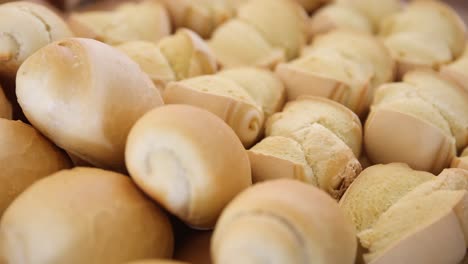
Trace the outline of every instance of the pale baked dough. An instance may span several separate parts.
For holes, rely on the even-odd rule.
[[[129,134],[126,149],[126,162],[129,173],[140,188],[169,211],[189,225],[195,228],[206,229],[212,228],[221,212],[230,200],[241,191],[251,185],[251,171],[247,154],[236,134],[220,118],[205,110],[186,105],[168,105],[156,109],[143,116],[135,125]]]
[[[124,171],[124,150],[126,137],[130,129],[139,117],[153,108],[163,104],[159,92],[146,74],[142,72],[138,65],[122,53],[108,45],[89,39],[72,38],[50,44],[34,54],[25,61],[18,72],[16,91],[19,103],[28,119],[37,129],[59,146],[82,159],[96,166]]]
[[[468,170],[468,146],[461,154],[459,157],[455,157],[452,161],[451,166],[453,168],[459,168],[463,169]]]
[[[35,183],[15,200],[2,217],[0,229],[0,249],[5,263],[42,264],[58,264],[65,263],[74,264],[87,263],[91,264],[114,263],[122,263],[139,259],[171,257],[173,249],[173,236],[170,222],[164,212],[141,192],[127,176],[113,172],[90,168],[77,168],[58,172]]]
[[[441,74],[446,77],[451,79],[456,82],[459,86],[464,88],[467,93],[468,93],[468,75],[467,71],[468,67],[468,45],[467,45],[464,52],[462,56],[460,56],[457,60],[452,63],[447,65],[443,65],[440,70]]]
[[[371,24],[374,31],[377,31],[382,20],[383,19],[391,15],[399,12],[402,8],[402,2],[399,0],[381,0],[377,1],[373,0],[335,0],[336,4],[352,9],[358,12],[368,20]]]

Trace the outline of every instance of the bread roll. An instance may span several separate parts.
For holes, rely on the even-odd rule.
[[[374,165],[362,171],[362,172],[349,187],[339,202],[341,208],[353,223],[357,231],[359,232],[372,227],[379,218],[389,207],[395,203],[406,194],[422,183],[427,182],[436,178],[433,174],[421,171],[412,170],[408,165],[400,163],[393,163],[386,165]]]
[[[306,26],[307,20],[307,16],[303,9],[293,1],[287,0],[277,0],[273,1],[267,0],[251,0],[239,8],[238,13],[238,18],[251,25],[260,32],[265,39],[273,46],[285,50],[286,59],[290,60],[298,56],[301,49],[306,44],[307,32]],[[245,41],[244,35],[237,36]]]
[[[170,223],[163,212],[140,192],[128,177],[117,173],[91,168],[77,168],[61,171],[37,182],[20,195],[7,210],[1,220],[0,231],[0,249],[5,263],[32,263],[37,264],[74,263],[121,263],[134,260],[147,258],[170,257],[173,249],[173,237]],[[41,238],[47,238],[46,242]]]
[[[267,136],[288,136],[299,130],[307,127],[312,124],[317,123],[332,131],[335,135],[349,146],[356,157],[359,157],[361,152],[362,132],[361,124],[359,119],[354,113],[344,106],[333,101],[322,97],[303,96],[294,101],[288,102],[282,112],[275,114],[268,119],[265,126],[265,132]]]
[[[460,157],[456,157],[452,160],[451,167],[454,168],[459,168],[463,169],[468,170],[468,147],[461,153]]]
[[[443,65],[440,70],[441,74],[446,77],[453,80],[455,82],[461,87],[463,87],[468,93],[468,83],[465,78],[468,78],[468,73],[467,75],[466,70],[468,67],[468,48],[466,47],[465,46],[465,50],[462,56],[452,63],[447,65]]]
[[[0,118],[11,119],[12,119],[12,112],[13,114],[12,106],[6,97],[2,87],[0,84]]]
[[[384,38],[385,43],[392,53],[398,64],[398,75],[402,76],[408,71],[416,69],[437,69],[442,65],[450,62],[462,54],[465,46],[465,28],[464,24],[455,11],[440,1],[413,1],[406,7],[404,11],[388,17],[382,22],[378,33]]]
[[[10,204],[19,194],[36,181],[62,169],[70,168],[71,163],[65,154],[33,128],[19,121],[13,121],[4,119],[0,119],[0,144],[2,153],[0,156],[0,169],[2,172],[0,175],[0,217]]]
[[[123,3],[110,10],[97,10],[81,12],[75,12],[70,15],[68,21],[76,35],[80,37],[93,38],[111,45],[117,45],[125,42],[137,40],[155,42],[170,34],[171,30],[170,18],[166,9],[159,1],[153,0],[143,0],[145,1]]]
[[[168,210],[189,225],[196,228],[212,228],[221,212],[228,202],[239,192],[251,184],[251,175],[248,157],[241,143],[232,130],[220,119],[207,111],[187,105],[168,105],[151,111],[139,120],[132,129],[128,137],[126,152],[126,163],[130,174],[139,187]]]
[[[284,86],[279,78],[269,71],[252,67],[243,67],[222,71],[217,74],[220,76],[232,80],[238,84],[255,100],[258,105],[261,105],[266,118],[277,112],[281,111],[286,99],[285,89]]]
[[[196,1],[186,0],[163,0],[171,14],[174,26],[178,28],[183,27],[191,29],[199,34],[204,38],[208,38],[215,29],[221,24],[235,15],[235,6],[232,2],[236,2],[231,0],[201,0]]]
[[[317,180],[312,169],[307,162],[303,148],[298,142],[288,137],[278,136],[271,136],[264,139],[249,150],[248,151],[250,161],[252,169],[253,182],[257,182],[279,178],[290,178],[299,180],[310,183],[317,186]]]
[[[165,85],[171,81],[175,81],[176,77],[168,61],[161,51],[157,44],[151,42],[143,41],[130,41],[116,47],[123,52],[138,64],[142,70],[148,75],[155,85],[157,87],[163,92]]]
[[[203,108],[213,113],[225,121],[234,131],[246,148],[254,144],[261,132],[264,120],[264,115],[261,108],[243,88],[233,81],[219,76],[201,76],[177,82],[171,83],[166,87],[164,94],[165,102],[169,104],[187,104]]]
[[[215,73],[217,69],[217,66],[215,58],[207,44],[195,33],[186,29],[180,29],[173,35],[162,39],[158,44],[159,47],[169,63],[175,75],[177,80],[180,80],[200,75],[211,74]]]
[[[46,45],[54,41],[73,36],[66,23],[57,15],[52,11],[41,5],[29,2],[18,2],[6,3],[0,5],[0,74],[14,77],[19,67],[23,62],[27,58],[37,50]]]
[[[316,35],[326,33],[335,29],[342,29],[356,31],[365,33],[372,34],[373,30],[373,25],[368,19],[355,9],[346,6],[335,4],[330,4],[320,9],[314,14],[309,22],[309,34],[310,38]]]
[[[233,200],[223,212],[215,228],[211,246],[213,263],[344,263],[354,263],[357,246],[354,229],[350,221],[346,218],[333,199],[323,192],[312,186],[293,180],[281,179],[258,184],[244,191]]]
[[[18,72],[16,91],[19,103],[28,119],[38,130],[59,146],[82,159],[96,166],[124,171],[124,150],[126,137],[131,127],[139,117],[151,109],[162,104],[162,99],[150,79],[140,70],[139,66],[117,50],[95,40],[73,38],[50,44],[34,54],[25,61]]]
[[[364,247],[369,248],[369,253],[363,256],[367,263],[444,263],[459,263],[464,257],[466,250],[466,245],[463,236],[463,232],[456,216],[456,211],[463,206],[463,200],[467,198],[468,193],[464,191],[448,191],[442,190],[407,200],[403,199],[391,207],[381,216],[372,229],[366,230],[358,234],[360,240]]]
[[[252,26],[238,19],[233,19],[223,24],[214,32],[209,44],[215,54],[219,63],[225,68],[232,68],[242,66],[255,66],[273,69],[276,65],[286,59],[285,51],[280,48],[275,47],[271,44],[267,42],[265,38]]]
[[[207,232],[196,232],[184,238],[184,239],[178,247],[177,245],[174,255],[174,259],[185,261],[192,264],[211,264],[210,248],[210,244],[212,235],[211,231]]]

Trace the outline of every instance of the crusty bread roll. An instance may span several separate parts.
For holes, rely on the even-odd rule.
[[[97,41],[89,39],[72,38],[50,44],[32,55],[26,60],[18,71],[16,91],[19,103],[28,119],[37,129],[59,146],[71,153],[96,166],[124,171],[124,150],[126,137],[131,127],[139,117],[151,109],[162,104],[162,99],[150,79],[140,70],[139,66],[122,53],[111,47]]]
[[[256,66],[266,68],[273,68],[279,63],[286,60],[285,51],[270,44],[266,40],[254,27],[238,19],[233,19],[223,24],[214,32],[209,44],[215,54],[220,65],[226,68],[231,68],[243,66]]]
[[[461,227],[456,215],[456,211],[463,207],[468,195],[468,191],[454,191],[440,190],[427,195],[420,196],[410,199],[403,198],[387,210],[378,220],[373,227],[358,234],[362,245],[369,249],[369,253],[364,255],[365,262],[374,264],[387,263],[459,263],[464,257],[466,250],[466,246]]]
[[[248,151],[250,161],[252,169],[253,182],[257,182],[279,178],[290,178],[299,180],[310,183],[317,186],[317,180],[312,169],[307,162],[303,148],[297,141],[288,137],[278,136],[271,136],[264,139],[249,150]]]
[[[2,153],[0,156],[0,169],[2,172],[0,175],[0,217],[13,200],[24,190],[36,181],[62,169],[70,168],[71,162],[65,154],[33,128],[19,121],[13,121],[4,119],[0,119],[0,144]]]
[[[199,34],[204,38],[208,38],[215,29],[221,24],[235,15],[236,1],[228,0],[199,0],[195,1],[187,0],[163,0],[171,14],[174,26],[177,28],[183,27],[191,29]]]
[[[302,57],[287,64],[280,64],[275,71],[285,84],[289,100],[294,99],[301,95],[312,95],[326,97],[344,104],[359,115],[365,114],[371,101],[375,88],[379,85],[393,80],[394,63],[389,52],[379,40],[367,34],[342,30],[336,30],[315,38],[311,46],[304,49]]]
[[[171,83],[166,87],[164,94],[164,99],[167,104],[187,104],[203,108],[213,113],[225,121],[235,132],[245,147],[249,147],[255,143],[261,132],[264,120],[264,115],[261,106],[257,105],[253,98],[239,85],[233,81],[219,76],[207,75],[184,80],[182,81]]]
[[[359,157],[361,152],[362,132],[361,123],[358,117],[352,111],[340,104],[328,99],[320,97],[302,96],[296,100],[287,103],[282,112],[272,115],[267,121],[265,127],[265,132],[267,136],[288,136],[301,129],[306,128],[312,124],[317,123],[332,131],[335,135],[349,146],[356,157]]]
[[[72,36],[72,33],[65,22],[55,13],[42,5],[29,2],[18,1],[20,2],[5,3],[0,5],[0,73],[11,77],[15,76],[18,69],[25,59],[42,47],[54,41]]]
[[[465,69],[468,69],[468,45],[467,45],[463,54],[457,60],[452,63],[447,65],[443,65],[440,70],[440,73],[444,76],[452,80],[458,84],[456,85],[458,85],[463,88],[468,92],[468,84],[467,77],[468,79],[468,74]]]
[[[456,157],[452,160],[451,167],[454,168],[459,168],[463,169],[468,170],[468,147],[461,153],[460,157]]]
[[[2,87],[0,84],[0,118],[11,119],[12,119],[13,109],[12,111],[12,106],[6,97]]]
[[[179,29],[174,35],[163,38],[158,44],[159,47],[169,63],[178,81],[179,80],[206,74],[212,74],[216,72],[217,68],[216,60],[211,50],[208,46],[197,34],[190,30],[186,29]]]
[[[1,219],[0,232],[0,251],[5,263],[43,264],[64,263],[76,264],[81,263],[121,263],[139,259],[165,257],[171,256],[173,248],[173,236],[170,222],[161,209],[160,209],[138,190],[129,177],[113,172],[90,168],[77,168],[70,170],[63,170],[37,182],[20,195],[7,210]]]
[[[168,60],[161,51],[159,47],[155,43],[146,41],[130,41],[116,47],[123,52],[133,60],[138,63],[140,67],[151,79],[157,88],[158,87],[162,92],[167,83],[177,80],[175,74],[170,65]]]
[[[252,67],[241,67],[239,68],[225,70],[218,73],[219,76],[232,80],[239,84],[252,98],[259,105],[261,105],[266,118],[277,112],[281,111],[286,99],[285,89],[280,79],[271,72],[266,70]]]
[[[188,263],[195,264],[211,264],[210,245],[212,235],[212,231],[204,232],[196,232],[185,237],[181,244],[176,247],[174,254],[174,259],[184,261]]]
[[[240,141],[232,130],[221,119],[209,112],[195,107],[184,105],[168,105],[154,110],[143,116],[132,129],[128,137],[126,152],[126,164],[131,176],[144,191],[168,210],[189,225],[196,228],[212,228],[221,212],[228,202],[239,192],[251,184],[251,175],[248,157]]]
[[[398,63],[398,75],[403,76],[406,72],[416,69],[437,69],[442,65],[452,61],[461,55],[465,47],[465,26],[462,20],[452,8],[440,1],[412,1],[403,11],[392,15],[388,17],[382,22],[378,33],[384,38],[385,43]]]
[[[336,263],[349,264],[354,263],[357,245],[353,226],[350,221],[346,218],[333,199],[315,187],[294,180],[283,179],[257,184],[244,191],[233,200],[223,212],[216,226],[211,245],[213,263]]]
[[[421,171],[413,170],[405,164],[398,163],[383,165],[374,165],[362,171],[362,172],[349,187],[339,202],[341,208],[353,223],[357,231],[359,232],[372,227],[382,214],[402,197],[416,187],[425,182],[432,180],[436,178],[433,174]]]
[[[125,42],[138,40],[156,42],[171,33],[171,27],[169,15],[165,7],[158,0],[143,0],[145,1],[123,3],[115,7],[111,10],[97,10],[81,12],[74,12],[69,16],[68,21],[75,34],[80,37],[93,38],[111,45],[117,45]]]

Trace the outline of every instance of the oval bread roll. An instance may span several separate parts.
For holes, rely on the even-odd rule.
[[[385,165],[374,165],[362,171],[362,172],[349,187],[339,202],[341,208],[353,223],[357,231],[359,232],[372,227],[382,214],[402,197],[416,187],[425,182],[432,180],[436,178],[433,174],[427,172],[412,170],[408,165],[400,163],[394,163]]]
[[[142,194],[128,177],[117,173],[91,168],[77,168],[59,172],[37,182],[20,195],[7,210],[1,220],[0,233],[0,249],[6,263],[43,264],[68,263],[72,264],[85,263],[95,264],[102,263],[121,263],[139,259],[165,257],[171,256],[173,248],[173,237],[170,223],[164,212]],[[42,238],[48,238],[45,242]]]
[[[29,2],[18,1],[20,2],[5,3],[0,5],[0,73],[9,76],[14,77],[18,69],[25,59],[42,47],[54,41],[73,36],[72,33],[66,23],[57,15],[52,11],[42,5]]]
[[[155,42],[170,34],[171,28],[169,15],[165,7],[159,1],[153,0],[146,0],[138,2],[123,3],[110,10],[98,10],[72,13],[68,18],[68,22],[77,36],[87,38],[92,38],[106,43],[112,45],[117,45],[125,42],[137,40]]]
[[[50,44],[37,52],[27,59],[18,72],[16,91],[19,103],[28,119],[37,129],[59,146],[82,159],[96,166],[124,171],[124,150],[126,137],[132,125],[146,112],[163,103],[160,94],[151,81],[140,69],[138,65],[122,53],[111,47],[97,41],[89,39],[72,38]]]
[[[456,157],[452,160],[451,167],[454,168],[459,168],[463,169],[468,170],[468,147],[461,153],[460,157]]]
[[[196,232],[184,238],[183,242],[175,249],[174,259],[185,261],[192,264],[211,264],[210,248],[210,244],[212,235],[211,231],[207,232]]]
[[[186,104],[196,106],[207,110],[213,113],[225,121],[235,132],[245,147],[249,147],[255,143],[259,136],[262,130],[264,119],[264,115],[261,106],[257,105],[253,98],[239,85],[234,81],[218,76],[208,75],[189,79],[178,82],[170,83],[166,88],[164,95],[165,102],[169,104]]]
[[[239,192],[251,184],[251,175],[248,157],[241,143],[233,131],[220,119],[208,111],[190,106],[184,105],[168,105],[151,111],[139,120],[132,129],[128,137],[126,152],[126,163],[130,174],[139,187],[168,210],[189,225],[196,228],[212,228],[221,212],[228,202]]]
[[[452,63],[447,65],[443,65],[440,70],[441,74],[457,83],[457,85],[464,88],[467,93],[468,91],[468,81],[466,81],[468,77],[468,73],[467,73],[466,69],[468,69],[468,45],[467,45],[464,52],[462,56],[460,56],[457,60]]]
[[[11,103],[10,103],[6,97],[2,87],[0,84],[0,118],[11,119],[12,119],[12,116],[13,112]]]
[[[216,226],[212,240],[211,248],[213,263],[350,263],[354,263],[357,245],[353,226],[344,215],[333,199],[323,192],[312,186],[293,180],[280,179],[257,184],[238,195],[223,212]]]
[[[60,170],[71,167],[71,162],[65,154],[33,128],[19,121],[13,121],[4,119],[0,119],[0,148],[1,152],[0,159],[0,169],[2,172],[0,175],[0,217],[14,199],[28,187],[36,181]]]

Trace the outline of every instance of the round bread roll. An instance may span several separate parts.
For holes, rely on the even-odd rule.
[[[91,39],[73,38],[53,43],[41,49],[26,60],[18,71],[16,91],[19,103],[28,119],[37,129],[59,146],[82,159],[96,166],[124,171],[124,150],[126,137],[130,129],[137,119],[151,109],[163,103],[160,94],[146,74],[141,71],[138,65],[122,53],[107,45]]]
[[[328,99],[320,97],[302,96],[296,100],[287,103],[282,112],[272,115],[267,121],[265,127],[265,132],[267,136],[289,136],[295,132],[312,124],[317,123],[323,126],[331,131],[351,149],[356,157],[359,157],[361,152],[362,132],[362,128],[360,120],[351,110],[340,104]]]
[[[13,121],[4,119],[0,119],[0,144],[1,148],[0,163],[0,169],[2,172],[0,175],[0,217],[14,199],[28,187],[36,181],[60,170],[71,167],[71,162],[65,154],[33,128],[19,121]]]
[[[139,259],[165,257],[171,256],[173,248],[173,237],[170,223],[164,212],[141,193],[128,177],[117,173],[91,168],[76,168],[71,170],[64,170],[39,181],[31,186],[16,199],[3,216],[0,227],[0,249],[6,263],[43,264],[68,263],[72,264],[85,263],[95,264],[102,263],[121,263]],[[41,238],[47,238],[46,242]]]
[[[454,168],[459,168],[463,169],[468,170],[468,147],[461,153],[460,157],[456,157],[452,160],[451,167]]]
[[[149,76],[155,85],[155,86],[159,88],[161,92],[163,91],[165,86],[171,81],[175,81],[176,77],[169,63],[169,62],[156,44],[152,42],[142,41],[129,41],[116,47],[123,52],[138,64],[142,70]]]
[[[224,68],[233,68],[243,66],[255,66],[273,69],[277,64],[286,60],[285,56],[285,51],[270,44],[266,40],[254,27],[238,19],[234,19],[225,23],[217,28],[209,42],[209,44],[213,51],[220,65]]]
[[[465,48],[465,51],[462,56],[460,56],[457,60],[452,63],[447,65],[443,65],[440,70],[440,73],[444,76],[454,81],[459,86],[464,88],[467,93],[468,91],[468,80],[467,82],[468,75],[466,71],[467,68],[468,70],[468,44]]]
[[[72,36],[72,33],[65,22],[56,14],[45,6],[35,3],[19,1],[19,2],[6,3],[0,5],[0,74],[14,77],[19,67],[23,62],[27,58],[37,50],[51,42]]]
[[[192,264],[211,264],[210,248],[210,244],[212,235],[211,231],[207,232],[196,232],[187,236],[175,250],[174,255],[174,259],[185,261]]]
[[[163,4],[156,0],[143,0],[145,1],[123,3],[118,5],[113,10],[97,10],[81,12],[75,12],[70,15],[68,19],[70,26],[77,36],[87,38],[92,38],[106,43],[112,45],[117,45],[125,42],[138,40],[156,42],[171,33],[171,25],[169,15]]]
[[[232,130],[220,119],[208,111],[187,105],[168,105],[151,111],[140,119],[132,129],[128,137],[126,152],[126,163],[130,174],[139,187],[168,210],[189,225],[196,228],[204,229],[213,227],[222,210],[231,199],[239,192],[251,184],[251,175],[248,157],[240,141]]]
[[[186,29],[179,29],[174,35],[163,38],[158,44],[161,51],[168,61],[175,75],[177,80],[180,80],[201,75],[216,73],[217,67],[216,60],[211,50],[205,42],[197,34],[190,30]]]
[[[225,121],[234,131],[240,139],[244,146],[248,148],[256,142],[262,131],[264,120],[264,115],[262,109],[244,89],[234,81],[219,76],[207,75],[172,83],[167,86],[164,93],[164,99],[167,104],[186,104],[196,106],[207,110],[213,113]]]
[[[349,187],[339,202],[341,208],[353,223],[357,231],[360,232],[373,226],[380,216],[384,212],[406,194],[422,183],[427,182],[436,178],[433,174],[427,172],[412,170],[408,165],[401,163],[394,163],[385,165],[374,165],[362,171],[362,172]]]
[[[0,118],[8,119],[12,119],[13,109],[12,111],[12,106],[6,97],[2,87],[0,84]]]
[[[326,194],[315,187],[293,180],[281,179],[258,184],[244,191],[233,200],[223,212],[216,226],[211,245],[213,263],[350,263],[354,263],[357,246],[354,227],[343,214],[334,200]]]

